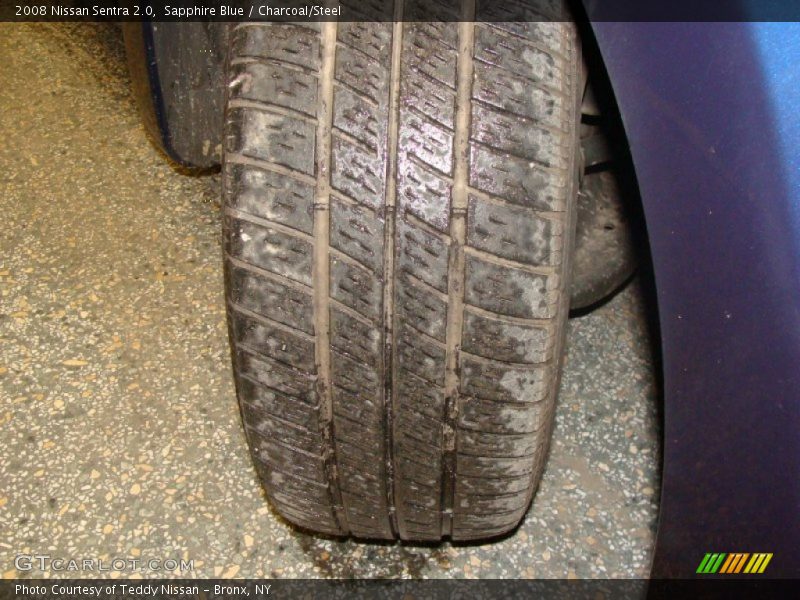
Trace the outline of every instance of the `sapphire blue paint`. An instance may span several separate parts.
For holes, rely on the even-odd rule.
[[[753,37],[761,60],[763,74],[774,116],[774,125],[780,146],[781,156],[780,163],[785,172],[786,182],[793,199],[794,226],[800,237],[800,152],[797,147],[800,142],[800,60],[800,23],[756,23],[752,25]]]
[[[800,228],[800,193],[797,157],[800,140],[800,86],[796,85],[800,58],[799,26],[750,23],[627,23],[595,22],[593,26],[621,111],[641,191],[655,271],[663,351],[665,394],[664,464],[660,520],[653,571],[654,577],[692,577],[698,562],[709,549],[774,553],[770,576],[798,576],[797,550],[800,546]]]

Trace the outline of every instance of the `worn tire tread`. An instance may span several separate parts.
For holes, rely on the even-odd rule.
[[[429,3],[406,0],[402,9],[419,21],[299,24],[237,24],[231,29],[223,169],[225,274],[235,377],[247,439],[268,496],[279,513],[300,526],[331,535],[424,541],[481,539],[505,533],[521,521],[541,476],[552,423],[568,299],[567,287],[574,209],[578,66],[576,29],[567,22],[517,23],[473,23],[475,4],[443,1],[435,9],[468,18],[460,23],[418,19]],[[359,8],[371,19],[388,8],[373,1]]]

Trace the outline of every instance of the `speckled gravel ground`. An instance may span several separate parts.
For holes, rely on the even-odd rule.
[[[256,481],[240,426],[230,371],[223,300],[216,177],[186,177],[175,172],[148,143],[129,92],[119,32],[111,25],[0,25],[0,208],[3,219],[0,260],[0,573],[9,576],[56,576],[52,571],[17,572],[12,561],[20,552],[67,558],[182,559],[195,561],[192,576],[342,577],[629,577],[648,573],[657,507],[659,461],[655,383],[641,291],[635,284],[590,316],[570,321],[568,354],[552,452],[534,507],[519,530],[504,540],[485,545],[425,547],[356,543],[317,538],[294,530],[271,512]],[[160,576],[164,571],[111,572],[111,576]]]

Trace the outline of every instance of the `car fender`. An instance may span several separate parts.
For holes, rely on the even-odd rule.
[[[796,147],[800,134],[800,28],[797,24],[604,22],[602,12],[593,12],[593,28],[620,109],[640,189],[654,268],[662,346],[664,391],[663,472],[659,524],[653,569],[653,577],[692,577],[706,552],[774,552],[768,574],[773,577],[798,575],[794,554],[800,543],[800,333],[800,190]]]

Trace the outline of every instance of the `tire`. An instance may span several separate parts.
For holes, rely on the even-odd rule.
[[[254,462],[271,503],[286,520],[314,532],[363,538],[425,541],[486,539],[511,531],[523,518],[542,473],[552,425],[568,305],[570,258],[575,216],[579,103],[579,48],[575,28],[569,23],[354,22],[311,24],[240,24],[231,29],[223,170],[225,278],[235,377],[243,421]]]

